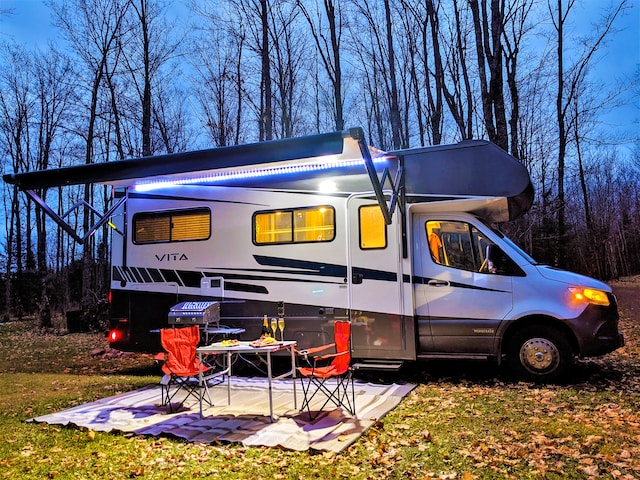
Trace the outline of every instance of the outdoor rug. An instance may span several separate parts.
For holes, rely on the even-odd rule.
[[[197,400],[188,400],[180,411],[169,414],[167,407],[161,405],[161,389],[158,384],[92,402],[58,412],[34,418],[29,421],[60,425],[73,425],[97,431],[134,433],[142,435],[179,437],[188,441],[204,443],[221,442],[235,442],[250,446],[280,447],[292,450],[312,450],[339,452],[354,442],[372,425],[395,407],[414,388],[415,384],[377,384],[355,381],[356,418],[339,408],[324,411],[311,422],[307,413],[296,410],[293,405],[293,384],[291,379],[273,382],[273,410],[276,421],[270,422],[267,379],[235,377],[232,379],[231,404],[227,405],[227,388],[225,383],[209,388],[215,406],[205,408],[201,419]],[[302,401],[300,382],[296,384],[298,408]],[[321,403],[311,405],[312,410],[321,408]]]

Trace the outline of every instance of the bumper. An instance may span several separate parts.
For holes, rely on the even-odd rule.
[[[624,338],[618,329],[618,324],[619,316],[615,297],[611,296],[612,303],[606,307],[589,305],[580,316],[574,319],[570,323],[572,328],[577,337],[579,350],[578,355],[582,357],[590,357],[604,355],[624,346]]]
[[[610,353],[623,346],[624,346],[624,338],[621,332],[614,337],[596,337],[596,343],[590,344],[590,348],[585,350],[580,353],[580,356],[585,357],[591,357],[598,356]]]

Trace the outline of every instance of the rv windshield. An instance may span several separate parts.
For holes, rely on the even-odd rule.
[[[497,235],[515,251],[521,256],[529,263],[533,265],[538,265],[538,262],[510,239],[501,232],[501,231],[485,222],[485,225],[493,231]]]
[[[523,250],[509,238],[503,235],[502,234],[502,238],[505,243],[506,243],[525,259],[525,260],[533,265],[537,265],[539,263]]]

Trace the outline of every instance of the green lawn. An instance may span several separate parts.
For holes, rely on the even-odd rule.
[[[13,479],[66,478],[98,479],[255,478],[361,479],[394,478],[403,479],[586,478],[640,479],[640,321],[637,310],[627,309],[621,297],[622,325],[628,342],[624,348],[604,358],[580,362],[569,384],[545,386],[514,382],[500,368],[482,363],[423,363],[401,373],[405,379],[418,383],[418,387],[395,409],[340,455],[286,451],[279,449],[249,448],[233,444],[202,445],[169,438],[155,438],[99,432],[24,422],[30,418],[156,382],[160,379],[151,355],[110,353],[102,334],[59,335],[36,333],[32,322],[26,321],[0,325],[0,477]]]

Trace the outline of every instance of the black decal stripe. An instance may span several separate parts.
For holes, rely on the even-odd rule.
[[[117,281],[122,281],[123,279],[122,275],[120,271],[119,267],[112,266],[112,280]]]
[[[124,272],[129,282],[137,282],[136,276],[135,275],[131,267],[124,267]]]
[[[339,265],[308,261],[288,259],[284,258],[254,255],[255,260],[261,265],[269,266],[286,267],[296,270],[292,271],[283,271],[280,273],[291,273],[311,275],[332,276],[342,278],[346,277],[347,267],[343,265]],[[353,273],[362,275],[363,279],[387,281],[396,282],[398,278],[397,272],[391,272],[361,267],[353,267]]]
[[[151,276],[153,282],[157,283],[161,283],[165,282],[164,278],[162,276],[161,272],[157,269],[148,269],[149,273]]]
[[[254,255],[254,258],[258,264],[267,266],[284,267],[292,269],[296,269],[296,273],[305,273],[298,270],[306,271],[310,274],[320,275],[324,276],[345,277],[347,271],[346,266],[340,265],[329,264],[321,262],[316,262],[264,256],[258,255]]]
[[[376,280],[396,282],[397,280],[397,273],[393,272],[388,272],[358,267],[353,267],[353,273],[362,275],[363,279]]]
[[[165,279],[166,282],[173,282],[179,284],[180,286],[184,286],[184,285],[181,280],[176,271],[172,270],[165,269],[161,269],[160,271]]]
[[[153,283],[153,280],[150,274],[149,273],[148,269],[144,268],[140,268],[138,271],[143,278],[145,283]]]
[[[124,275],[126,281],[131,282],[136,282],[136,278],[135,277],[131,271],[130,267],[123,267],[123,277]]]
[[[138,273],[138,269],[135,267],[132,267],[128,268],[128,274],[132,277],[134,282],[142,283],[143,281],[142,276]]]
[[[202,272],[196,271],[188,271],[180,270],[175,273],[181,278],[183,286],[190,287],[199,288],[201,284],[201,280],[203,276]]]
[[[224,286],[225,290],[240,292],[267,294],[269,293],[266,287],[256,285],[244,284],[233,282],[228,282],[225,280]]]
[[[286,277],[286,278],[263,275],[253,275],[231,274],[226,270],[234,270],[232,269],[225,269],[225,271],[218,271],[208,272],[204,275],[214,277],[221,276],[225,278],[225,283],[227,279],[231,279],[261,281],[309,283],[334,284],[344,284],[343,277],[341,277],[338,281],[302,279],[294,277]],[[301,273],[296,271],[293,272],[289,271],[257,270],[253,269],[248,271],[255,272],[274,273],[295,274],[297,275]],[[246,268],[242,270],[247,272]]]

